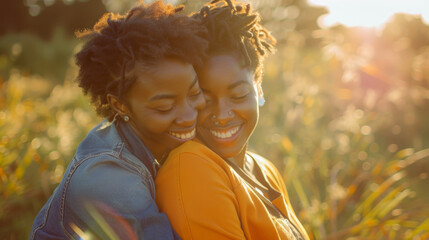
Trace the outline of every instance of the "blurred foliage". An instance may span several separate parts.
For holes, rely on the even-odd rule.
[[[429,29],[417,16],[397,15],[383,30],[337,27],[314,31],[312,36],[320,40],[320,45],[311,47],[305,44],[305,36],[296,31],[288,35],[287,44],[279,47],[277,54],[269,59],[266,65],[263,86],[267,102],[262,109],[259,125],[251,140],[251,147],[274,162],[283,171],[292,203],[299,217],[315,239],[429,239],[429,197],[426,188],[429,171],[429,74],[429,42],[427,36]],[[396,34],[396,27],[404,29],[404,34]]]
[[[64,80],[66,72],[69,66],[70,58],[74,48],[78,41],[77,39],[72,39],[64,33],[62,29],[58,28],[50,41],[47,42],[34,35],[26,33],[16,34],[9,34],[0,38],[0,76],[5,80],[9,79],[9,75],[13,69],[19,69],[22,74],[26,76],[35,75],[41,75],[47,80],[57,83],[62,83]]]
[[[77,29],[91,28],[100,17],[105,13],[106,9],[101,0],[10,0],[3,1],[0,10],[0,36],[5,34],[14,33],[20,33],[24,32],[33,34],[45,40],[49,40],[55,32],[57,28],[62,28],[70,37]]]
[[[398,13],[382,30],[338,26],[320,30],[316,23],[318,17],[327,11],[322,8],[309,6],[304,0],[275,0],[265,2],[251,1],[262,15],[267,26],[279,40],[278,52],[267,60],[263,85],[267,102],[261,110],[260,122],[251,140],[251,148],[275,163],[283,173],[295,211],[314,239],[429,239],[429,195],[426,190],[429,176],[429,64],[429,27],[418,17]],[[29,13],[31,4],[40,6],[39,13],[33,20],[45,23],[29,25],[24,16],[17,23],[0,26],[0,113],[0,239],[27,239],[33,219],[60,180],[79,143],[90,129],[99,121],[88,101],[72,81],[78,73],[71,55],[80,47],[71,34],[76,28],[68,23],[76,17],[55,18],[67,10],[76,15],[77,4],[85,9],[80,27],[90,27],[100,15],[100,1],[93,0],[83,1],[21,1],[19,12]],[[111,11],[122,11],[133,2],[102,0],[103,5]],[[198,0],[168,1],[184,3],[190,12],[202,5]],[[87,4],[94,4],[93,15],[89,14],[91,8]],[[57,14],[41,17],[49,12]]]
[[[98,120],[87,98],[82,95],[81,90],[71,82],[78,70],[69,66],[64,83],[54,85],[53,83],[41,77],[35,76],[28,76],[17,70],[12,70],[8,81],[0,81],[0,207],[0,239],[27,239],[35,215],[50,195],[63,176],[64,170],[71,159],[77,146],[87,133]]]

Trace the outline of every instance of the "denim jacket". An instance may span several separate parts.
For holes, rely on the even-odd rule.
[[[62,180],[51,196],[35,218],[29,239],[84,239],[88,237],[100,239],[179,239],[178,235],[173,230],[166,215],[160,212],[155,202],[155,190],[154,179],[156,172],[156,160],[127,124],[121,121],[113,122],[104,121],[89,132],[87,136],[80,144],[72,161],[69,165]]]

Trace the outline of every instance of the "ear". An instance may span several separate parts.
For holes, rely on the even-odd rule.
[[[258,95],[258,103],[259,107],[262,107],[264,105],[265,101],[263,92],[260,81],[259,83],[256,83],[256,87]]]
[[[125,116],[130,114],[130,112],[127,106],[123,103],[122,103],[118,97],[111,94],[107,94],[107,100],[111,108],[120,115],[121,119],[122,118]]]
[[[256,83],[256,87],[259,99],[260,98],[264,98],[264,95],[262,87],[260,82],[258,83]]]

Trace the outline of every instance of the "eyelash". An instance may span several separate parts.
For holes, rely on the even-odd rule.
[[[248,95],[249,97],[249,94],[251,93],[247,92],[243,94],[236,94],[239,96],[230,97],[234,100],[242,100],[246,98]]]
[[[200,95],[202,92],[201,90],[197,90],[199,91],[195,93],[191,93],[190,96],[193,97]]]
[[[156,109],[157,112],[162,113],[169,113],[173,108],[173,106],[171,107],[170,108],[166,110],[160,109]]]
[[[165,114],[170,112],[173,108],[173,106],[171,106],[168,110],[156,109],[157,112]],[[198,92],[190,94],[191,97],[195,97],[201,94],[202,92],[200,89]]]
[[[237,97],[232,97],[232,99],[236,100],[240,100],[245,98],[250,94],[248,93],[245,94]]]

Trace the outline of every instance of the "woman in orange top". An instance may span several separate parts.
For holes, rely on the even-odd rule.
[[[197,129],[198,140],[189,141],[172,151],[160,170],[156,179],[156,200],[160,210],[167,214],[174,228],[182,239],[308,239],[306,232],[298,220],[291,206],[283,180],[276,168],[266,159],[247,151],[248,140],[257,124],[259,115],[259,105],[263,105],[263,96],[261,87],[262,63],[263,57],[273,50],[274,39],[259,23],[260,19],[258,14],[252,12],[249,5],[221,1],[212,3],[204,7],[195,17],[199,18],[208,29],[210,45],[209,56],[203,68],[196,70],[200,80],[200,86],[206,98],[206,108],[199,113]]]

